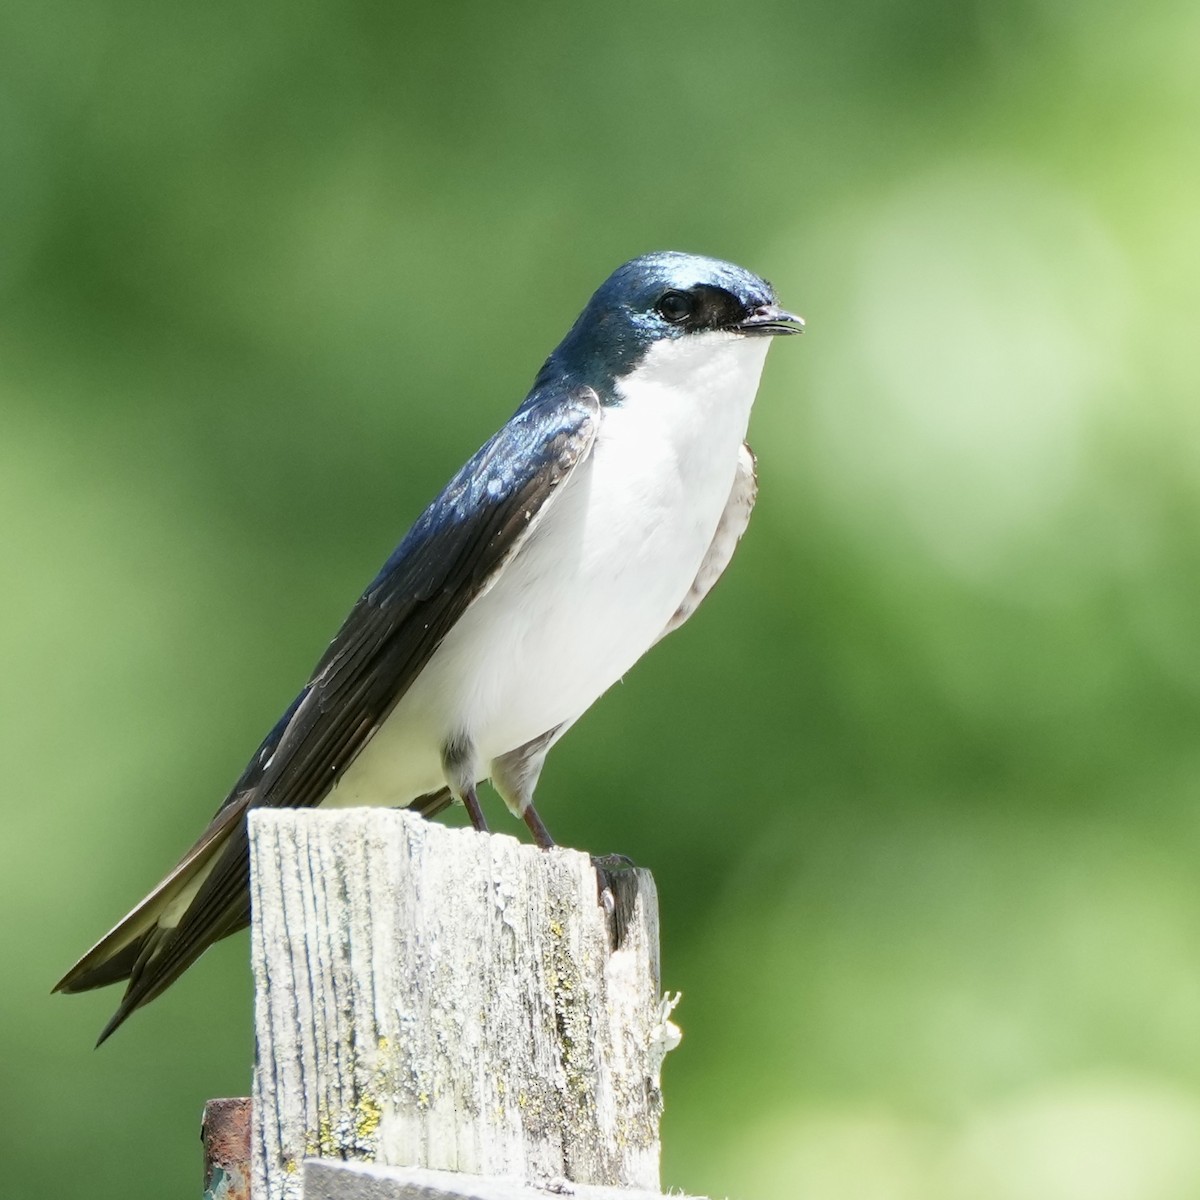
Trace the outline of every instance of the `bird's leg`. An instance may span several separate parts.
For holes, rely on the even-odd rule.
[[[543,849],[553,848],[556,844],[534,807],[532,799],[548,749],[564,726],[558,726],[509,752],[491,760],[491,781],[514,816],[520,816],[530,831],[536,844]]]
[[[553,848],[557,845],[531,802],[526,805],[522,814],[522,819],[532,834],[537,845],[544,850]]]
[[[474,829],[480,832],[490,832],[478,798],[475,785],[472,784],[465,788],[462,794],[462,801],[467,811]]]
[[[477,759],[474,743],[468,734],[462,733],[447,740],[442,748],[442,765],[447,784],[453,794],[464,804],[474,829],[481,832],[489,832],[476,791]]]

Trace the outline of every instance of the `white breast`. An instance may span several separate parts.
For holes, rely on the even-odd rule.
[[[539,524],[496,581],[462,616],[386,723],[343,776],[332,803],[398,803],[442,786],[441,747],[450,736],[466,734],[476,745],[483,775],[491,759],[580,714],[637,661],[662,633],[693,582],[728,500],[769,340],[709,332],[655,345],[639,368],[619,384],[620,403],[603,409],[593,453],[573,473]]]

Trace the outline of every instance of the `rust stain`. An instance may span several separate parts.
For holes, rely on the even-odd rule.
[[[209,1100],[205,1106],[201,1133],[204,1149],[204,1200],[250,1200],[251,1099],[246,1097]]]

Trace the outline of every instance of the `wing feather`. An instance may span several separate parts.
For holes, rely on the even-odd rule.
[[[212,943],[249,922],[249,865],[245,813],[256,806],[297,807],[318,805],[402,697],[467,606],[487,588],[529,534],[575,466],[589,455],[599,421],[600,402],[593,389],[536,392],[519,411],[459,472],[421,516],[356,604],[318,663],[306,687],[263,742],[198,843],[166,880],[76,965],[57,986],[72,991],[129,977],[126,993],[102,1040],[134,1010],[159,994]],[[180,889],[167,886],[196,862],[187,880],[202,879],[176,926],[158,920]]]
[[[729,499],[719,521],[711,544],[702,561],[694,582],[657,640],[662,639],[685,623],[696,610],[728,566],[739,542],[747,527],[757,496],[756,456],[746,442],[740,448],[734,482]]]

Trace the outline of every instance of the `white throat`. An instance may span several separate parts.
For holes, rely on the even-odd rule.
[[[684,410],[706,412],[714,407],[726,409],[731,406],[748,415],[755,396],[771,339],[713,331],[655,343],[634,371],[616,382],[615,391],[625,400],[638,400],[649,392],[658,391],[667,402],[670,394],[682,401]]]
[[[748,422],[771,339],[713,331],[654,344],[635,370],[616,382],[614,389],[621,402],[605,413],[601,442],[627,435],[638,439],[643,447],[667,448],[693,489],[713,488],[717,500],[723,504],[733,477],[738,449],[746,436]]]

